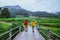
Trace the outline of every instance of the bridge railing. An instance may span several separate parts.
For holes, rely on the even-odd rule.
[[[20,33],[21,28],[22,27],[18,26],[14,28],[11,28],[7,31],[1,34],[0,35],[0,40],[12,40],[13,35],[14,37],[19,31]]]
[[[60,40],[60,36],[53,32],[49,29],[43,29],[39,26],[41,25],[39,25],[38,29],[40,33],[44,36],[46,40]]]
[[[17,28],[10,29],[9,32],[9,38],[6,40],[11,40],[13,36],[17,34],[19,31],[20,33],[20,27],[15,27]],[[12,34],[13,30],[15,30],[18,29],[15,33]]]

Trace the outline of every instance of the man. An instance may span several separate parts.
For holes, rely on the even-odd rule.
[[[32,21],[31,26],[32,24],[32,30],[34,33],[34,27],[36,23],[34,22],[36,21]]]
[[[24,23],[26,33],[28,30],[28,20],[25,20]]]

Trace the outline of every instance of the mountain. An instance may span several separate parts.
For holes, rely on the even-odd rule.
[[[60,17],[60,12],[56,12],[55,14],[59,17]]]
[[[13,17],[15,17],[19,15],[21,16],[22,15],[26,17],[32,16],[39,17],[60,17],[60,12],[56,13],[57,14],[45,12],[44,11],[40,11],[32,12],[22,8],[18,5],[14,6],[5,6],[1,8],[8,8],[10,12],[10,16]]]
[[[11,14],[11,17],[17,17],[15,16],[19,15],[29,16],[30,13],[31,12],[22,8],[18,5],[14,6],[6,6],[2,8],[8,8]]]
[[[53,13],[51,13],[45,12],[37,11],[33,13],[34,16],[43,17],[56,17],[58,16]]]

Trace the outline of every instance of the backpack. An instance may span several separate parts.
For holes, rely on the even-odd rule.
[[[28,22],[26,21],[25,20],[24,25],[27,25]]]

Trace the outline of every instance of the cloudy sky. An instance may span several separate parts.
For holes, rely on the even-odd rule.
[[[60,10],[60,0],[0,0],[0,7],[3,6],[11,6],[18,5],[27,10],[34,11],[41,11],[54,12],[59,12]]]

